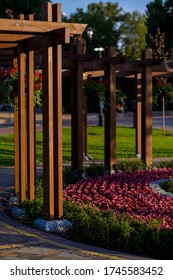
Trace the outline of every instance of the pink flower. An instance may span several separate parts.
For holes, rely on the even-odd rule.
[[[118,217],[122,214],[129,214],[130,216],[139,218],[147,223],[152,220],[162,220],[162,228],[173,228],[173,199],[167,196],[166,197],[156,193],[149,187],[149,183],[156,180],[173,176],[173,168],[164,169],[150,170],[145,170],[133,172],[124,172],[111,175],[107,174],[98,177],[86,179],[73,185],[69,185],[64,191],[64,195],[67,200],[72,200],[78,203],[86,203],[90,202],[95,208],[95,206],[102,210],[114,210]]]

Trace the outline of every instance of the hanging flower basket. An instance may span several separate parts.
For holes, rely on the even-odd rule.
[[[91,75],[88,75],[87,79],[83,82],[83,92],[85,96],[90,97],[98,97],[100,101],[104,101],[105,99],[106,90],[107,90],[106,86],[108,83],[108,81],[107,80],[99,79],[100,80],[93,79]]]
[[[154,87],[153,88],[153,104],[154,104],[158,105],[159,101],[161,101],[164,97],[167,102],[172,103],[173,101],[173,84],[169,82],[166,81],[168,80],[164,77],[159,77],[157,78],[156,79],[156,83]]]
[[[18,94],[18,69],[16,68],[11,68],[8,70],[3,70],[0,74],[0,104],[7,104],[10,106],[14,106],[14,98],[15,94]],[[40,107],[42,104],[42,75],[38,70],[34,75],[34,105],[36,105]],[[25,77],[25,87],[27,93],[27,77]]]
[[[117,100],[116,107],[116,111],[119,112],[125,112],[127,111],[127,107],[125,102],[126,96],[124,92],[121,88],[118,88],[116,91],[116,102]]]

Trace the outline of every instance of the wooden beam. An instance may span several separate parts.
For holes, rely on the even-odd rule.
[[[27,88],[28,86],[27,95],[27,168],[28,188],[28,196],[29,200],[33,200],[34,198],[35,177],[35,168],[36,170],[35,161],[35,119],[34,98],[34,53],[35,52],[31,51],[27,53],[27,60],[26,58],[27,64],[26,70],[27,76]]]
[[[7,49],[3,50],[1,48],[0,53],[0,55],[6,56],[11,55],[12,57],[15,53],[14,50],[10,49],[6,50]]]
[[[19,194],[19,115],[18,98],[18,92],[14,91],[14,144],[15,162],[15,195]],[[17,53],[15,57],[13,60],[13,67],[16,68],[18,67]]]
[[[142,72],[143,68],[142,69],[143,65],[142,63],[135,63],[137,64],[131,63],[126,63],[124,64],[117,64],[116,69],[117,71],[124,72],[129,72],[129,76],[131,74]]]
[[[83,96],[83,155],[86,156],[88,155],[88,134],[87,119],[87,96]]]
[[[60,29],[54,30],[53,37],[53,44],[56,45],[69,44],[70,42],[70,29],[68,28],[62,28]]]
[[[44,217],[50,220],[54,218],[54,155],[53,122],[53,49],[49,45],[47,38],[43,38],[42,55],[43,63],[42,67],[43,83],[43,175],[44,197]],[[47,10],[49,7],[49,2],[47,2]],[[52,20],[51,15],[47,20]],[[48,9],[47,12],[48,14]]]
[[[107,78],[109,82],[108,91],[107,89],[106,99],[107,103],[105,113],[105,137],[104,135],[105,141],[105,157],[104,162],[107,167],[111,170],[113,165],[116,164],[116,66],[113,62],[113,64],[109,64],[107,65],[106,78]],[[113,47],[109,47],[108,50],[108,56],[110,57],[114,57],[115,55],[115,48]]]
[[[77,61],[76,62],[76,66],[74,71],[73,72],[74,87],[73,92],[73,97],[72,104],[73,102],[72,111],[72,165],[74,169],[79,169],[83,168],[83,146],[84,148],[83,139],[84,136],[83,131],[83,80],[83,62]],[[77,54],[83,53],[83,47],[81,43],[77,43],[74,47]]]
[[[33,35],[39,33],[39,34],[47,32],[57,30],[55,29],[69,28],[70,32],[70,35],[81,34],[82,34],[87,26],[87,24],[69,23],[62,22],[42,21],[19,20],[15,19],[0,19],[0,33],[13,34],[11,33],[18,34],[29,34]]]
[[[0,51],[1,49],[3,50],[6,49],[4,50],[8,49],[15,48],[19,45],[15,43],[0,43]]]
[[[70,43],[70,38],[69,29],[67,28],[61,28],[63,29],[58,29],[53,32],[49,32],[43,35],[36,35],[29,38],[24,41],[25,49],[26,51],[37,50],[42,48],[42,44],[43,36],[47,36],[48,42],[48,46],[49,44],[50,48],[53,43],[54,45]]]
[[[19,170],[20,174],[19,179],[19,190],[20,202],[22,203],[26,197],[27,181],[27,172],[26,174],[27,167],[26,163],[27,161],[26,146],[27,142],[26,129],[26,103],[25,82],[25,54],[22,47],[23,46],[19,46],[18,53],[18,57],[19,57],[18,61],[19,83]]]
[[[62,65],[63,69],[74,69],[75,67],[75,63],[72,57],[70,58],[63,58],[63,63],[62,61],[63,64]]]
[[[6,42],[10,43],[14,42],[15,43],[22,40],[29,38],[30,38],[35,35],[20,34],[7,33],[7,34],[0,33],[0,42],[3,43],[8,43]]]
[[[144,162],[149,166],[152,162],[152,65],[146,65],[143,67],[142,78],[142,153],[141,157]],[[142,54],[144,59],[152,58],[152,50],[148,48],[144,50]]]
[[[54,140],[54,206],[55,218],[59,219],[63,217],[63,173],[62,150],[62,45],[57,45],[58,41],[54,40],[53,53],[53,110],[53,122],[54,136],[53,134]],[[61,22],[61,4],[55,4],[52,6],[53,10],[52,9],[53,16],[53,21]],[[69,34],[65,34],[64,32],[67,29],[62,29],[62,37],[67,35],[67,39],[69,39]],[[57,37],[58,35],[60,33],[57,33]]]
[[[97,70],[93,71],[88,71],[83,73],[83,80],[86,80],[89,74],[92,78],[103,77],[105,75],[105,71],[103,70]]]
[[[136,117],[136,149],[136,153],[138,157],[141,157],[141,135],[142,119],[141,121],[142,113],[141,109],[142,103],[142,84],[141,73],[135,75],[136,83],[136,113],[135,111]]]
[[[19,147],[20,143],[20,134],[19,111],[19,92],[20,88],[19,83],[18,81],[18,86],[16,90],[14,90],[14,135],[15,161],[15,194],[18,195],[20,194],[21,184],[21,180],[20,159],[20,155],[19,151],[20,151]],[[4,50],[6,51],[1,50],[1,55],[12,55],[14,56],[13,61],[13,66],[14,68],[18,68],[19,67],[18,56],[19,48],[17,51],[17,48],[14,52],[14,50]]]

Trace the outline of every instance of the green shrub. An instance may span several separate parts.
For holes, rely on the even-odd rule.
[[[173,230],[161,229],[161,221],[157,220],[146,222],[136,218],[132,218],[126,215],[123,215],[118,219],[113,211],[106,211],[104,212],[100,211],[96,208],[91,207],[91,205],[78,204],[71,202],[64,201],[64,217],[72,222],[73,226],[73,230],[69,234],[69,238],[78,241],[115,250],[126,251],[126,252],[138,254],[157,259],[173,259],[173,253],[172,249],[173,245]]]
[[[158,257],[158,258],[163,259],[173,259],[173,230],[171,229],[161,229],[159,232],[159,240],[158,245],[159,249],[157,253]]]
[[[128,222],[128,219],[124,219],[118,220],[114,212],[112,211],[101,211],[94,207],[94,208],[89,205],[82,204],[78,204],[71,202],[64,201],[64,217],[72,222],[73,226],[73,229],[70,234],[70,238],[77,241],[88,243],[94,245],[113,249],[117,249],[126,250],[128,246],[128,241],[132,230]]]
[[[27,199],[24,201],[22,206],[26,209],[26,213],[28,217],[28,223],[33,223],[34,220],[42,216],[43,210],[43,198],[41,198],[35,197],[34,200],[31,201]]]
[[[133,160],[123,160],[118,163],[114,165],[113,164],[113,168],[114,172],[121,171],[134,171],[138,170],[145,169],[147,168],[146,164],[142,161],[137,159]]]
[[[78,170],[71,167],[68,167],[64,169],[63,174],[63,187],[65,188],[67,185],[76,183],[79,180],[83,178],[84,178],[84,170],[82,169],[78,169]]]
[[[103,175],[104,173],[109,171],[109,170],[106,166],[101,164],[96,164],[94,163],[84,169],[85,173],[85,175],[86,177],[91,176]]]
[[[173,168],[173,160],[169,161],[162,161],[158,163],[157,162],[157,167],[160,168]]]
[[[63,183],[64,189],[67,185],[72,184],[73,184],[82,179],[90,176],[94,176],[101,175],[108,171],[108,169],[106,166],[99,164],[91,164],[91,165],[82,169],[77,169],[79,170],[69,167],[65,168],[63,172]]]
[[[166,191],[166,192],[170,192],[173,193],[173,182],[172,178],[167,181],[161,184],[160,187]]]
[[[28,217],[28,222],[31,223],[36,219],[40,217],[42,217],[41,216],[43,212],[43,182],[42,177],[38,177],[36,178],[35,195],[34,200],[31,201],[27,199],[25,199],[22,205],[26,210],[26,213]]]

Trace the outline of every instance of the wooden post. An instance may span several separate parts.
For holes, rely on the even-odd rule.
[[[62,152],[62,45],[54,45],[53,48],[53,102],[54,108],[53,106],[54,132],[54,196],[55,214],[55,218],[61,219],[63,215],[63,175]],[[53,21],[61,22],[61,4],[56,4],[52,6],[53,10]]]
[[[17,91],[14,92],[14,141],[15,159],[15,194],[19,194],[21,186],[20,187],[20,183],[21,179],[20,180],[21,173],[20,169],[19,146],[19,131],[20,133],[19,126],[19,82]],[[18,62],[18,54],[16,50],[15,52],[13,62],[13,66],[14,68],[18,68],[19,67]],[[20,19],[22,20],[24,19],[24,15],[22,14],[20,14]],[[18,70],[19,72],[19,69]],[[19,73],[18,74],[19,76]]]
[[[144,68],[142,74],[142,157],[141,157],[144,162],[148,165],[150,165],[152,161],[152,66],[150,65],[144,65]],[[142,56],[143,58],[148,59],[152,58],[152,51],[149,47],[143,51]]]
[[[27,181],[27,171],[26,173],[27,167],[27,163],[26,165],[27,159],[26,149],[27,150],[26,144],[27,142],[26,129],[26,103],[25,82],[25,54],[23,50],[23,46],[19,44],[18,51],[18,55],[19,59],[18,60],[19,88],[19,173],[20,171],[19,180],[19,188],[20,202],[22,203],[26,197]]]
[[[27,169],[28,189],[28,199],[33,201],[34,197],[35,177],[36,164],[35,159],[35,118],[34,97],[34,51],[29,51],[27,54],[26,65],[27,85],[27,137]],[[33,15],[30,15],[28,19],[33,20]]]
[[[19,120],[19,116],[18,99],[18,95],[19,91],[15,91],[14,94],[14,143],[15,161],[15,194],[19,194],[19,126],[18,128]],[[16,56],[13,60],[13,67],[15,68],[19,67],[18,66],[17,54],[14,56]]]
[[[139,73],[135,75],[136,81],[136,127],[136,153],[137,157],[141,157],[141,116],[141,101],[142,95],[141,90],[141,82],[142,84],[141,77],[141,73]]]
[[[83,153],[86,157],[88,153],[88,145],[86,144],[88,143],[87,139],[88,141],[87,136],[88,136],[87,133],[88,135],[87,130],[87,97],[85,96],[83,96],[83,134],[84,132],[83,137],[84,145],[83,149]]]
[[[53,131],[53,48],[48,45],[48,39],[46,35],[43,40],[43,45],[42,49],[43,61],[42,69],[43,81],[43,174],[44,196],[44,214],[45,218],[49,219],[49,220],[54,218],[54,154]],[[46,2],[44,6],[45,16],[42,20],[52,21],[52,6],[50,2]]]
[[[111,63],[107,65],[106,76],[109,82],[109,84],[106,97],[107,103],[105,115],[105,160],[104,158],[105,165],[111,169],[114,164],[116,164],[116,65]],[[109,47],[108,50],[108,57],[112,57],[116,56],[114,47]]]
[[[83,62],[79,61],[76,61],[76,65],[75,69],[73,73],[74,85],[73,105],[72,116],[72,164],[73,168],[78,169],[82,169],[83,167],[83,146],[84,148],[83,139],[84,135],[83,134]],[[74,46],[76,54],[82,54],[83,52],[83,45],[80,43],[78,43]]]

